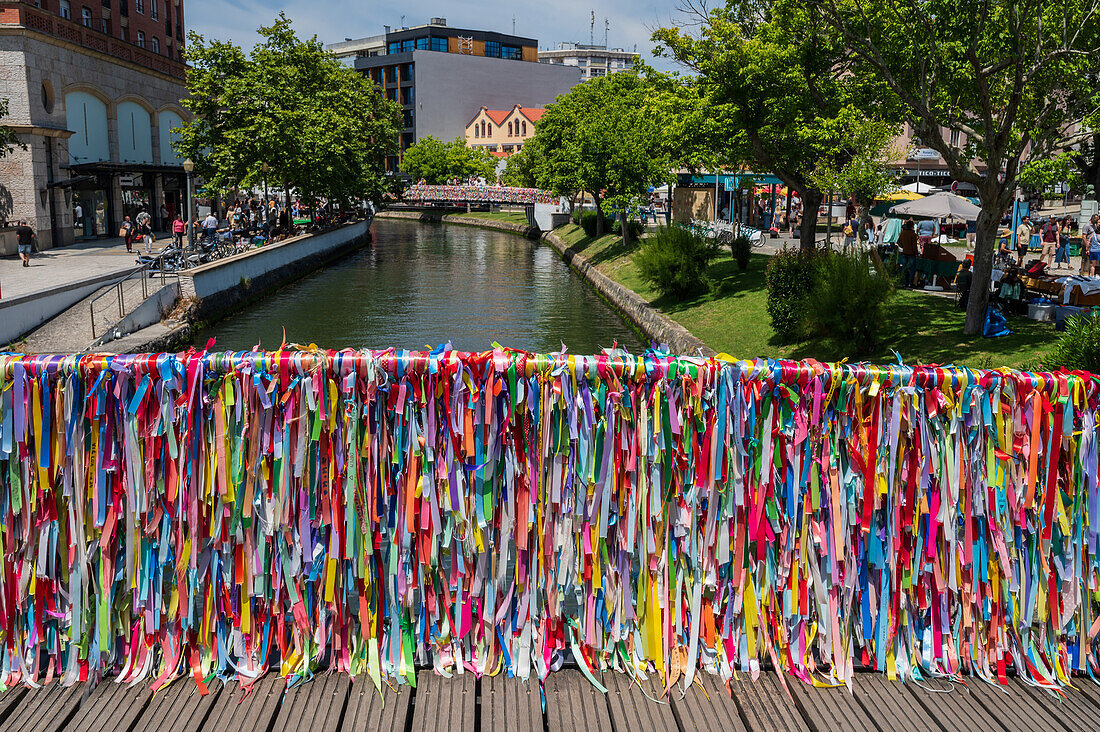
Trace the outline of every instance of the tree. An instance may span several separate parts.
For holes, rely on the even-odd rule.
[[[964,331],[976,336],[984,325],[998,224],[1013,200],[1022,168],[1031,160],[1043,160],[1066,148],[1097,105],[1097,52],[1100,45],[1100,0],[811,0],[807,4],[844,43],[853,60],[852,77],[884,83],[893,98],[902,104],[914,133],[924,145],[940,153],[954,179],[975,185],[982,205],[978,221],[972,286]]]
[[[258,29],[263,40],[248,54],[230,42],[209,41],[192,32],[187,50],[189,96],[182,101],[194,117],[182,130],[176,149],[182,155],[194,159],[196,171],[216,190],[257,186],[265,180],[281,182],[284,190],[296,189],[301,198],[311,202],[323,197],[340,202],[359,197],[379,201],[385,189],[384,158],[395,151],[400,122],[400,106],[384,99],[366,79],[325,51],[315,36],[306,42],[298,39],[285,15],[281,14],[272,26]]]
[[[620,212],[624,220],[650,186],[667,183],[671,169],[670,147],[663,135],[663,124],[657,109],[648,102],[652,90],[636,69],[590,80],[576,86],[549,105],[537,126],[534,137],[525,144],[534,161],[534,177],[540,187],[570,197],[581,191],[589,193],[595,201],[598,215],[597,232],[601,236],[605,229],[604,206]],[[623,225],[624,242],[629,243],[629,226]]]
[[[458,138],[449,143],[445,143],[430,135],[419,139],[405,150],[402,159],[402,171],[416,181],[423,179],[430,185],[444,184],[448,179],[455,178],[481,177],[491,181],[495,180],[496,160],[485,149],[468,147],[463,138]]]
[[[14,130],[9,127],[4,125],[0,125],[0,158],[4,157],[18,147],[22,149],[26,149],[26,145],[18,137]],[[8,112],[9,100],[5,98],[0,98],[0,119],[7,116]]]
[[[858,141],[874,134],[861,132],[861,128],[879,129],[883,119],[892,120],[899,114],[893,106],[868,102],[877,96],[877,84],[848,74],[848,58],[842,45],[820,17],[795,0],[730,0],[724,7],[709,10],[702,1],[688,0],[682,9],[700,30],[695,36],[681,28],[660,28],[654,35],[659,54],[670,56],[695,73],[703,114],[718,120],[725,130],[708,138],[721,149],[714,156],[729,163],[750,162],[761,172],[770,172],[799,194],[804,207],[800,231],[802,248],[812,248],[824,192],[814,173],[824,169],[840,171],[869,151]],[[875,115],[863,112],[874,107]]]
[[[507,158],[505,168],[501,177],[503,185],[507,186],[529,188],[536,187],[535,170],[535,158],[538,149],[525,146]]]

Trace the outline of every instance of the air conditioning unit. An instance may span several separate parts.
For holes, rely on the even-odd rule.
[[[429,24],[437,26],[446,26],[447,22],[446,18],[439,17],[435,17],[430,19]]]

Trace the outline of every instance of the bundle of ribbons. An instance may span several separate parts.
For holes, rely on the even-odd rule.
[[[1002,684],[1010,673],[1050,688],[1068,684],[1074,672],[1092,673],[1098,617],[1097,379],[1091,375],[675,357],[661,352],[538,355],[506,350],[464,354],[441,348],[431,352],[312,350],[119,356],[0,356],[0,637],[3,684],[36,684],[60,675],[65,683],[112,674],[157,688],[188,675],[203,689],[216,676],[248,683],[275,668],[293,683],[322,667],[415,684],[414,668],[543,679],[564,661],[576,662],[594,683],[609,669],[658,680],[666,690],[701,673],[756,676],[766,666],[813,683],[849,683],[856,668],[871,668],[903,680],[971,673]]]
[[[428,201],[461,201],[515,204],[542,203],[557,203],[559,197],[541,189],[497,186],[453,185],[424,185],[416,184],[407,189],[404,196],[407,200]]]

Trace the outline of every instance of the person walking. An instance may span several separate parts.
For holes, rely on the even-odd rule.
[[[18,253],[22,261],[22,267],[30,267],[29,261],[34,247],[36,235],[32,229],[27,225],[26,221],[21,220],[16,228],[17,243]]]
[[[181,214],[177,214],[172,224],[172,230],[175,242],[175,246],[180,249],[183,249],[183,240],[186,229],[186,225]]]
[[[1066,217],[1059,222],[1055,222],[1056,232],[1056,242],[1054,264],[1056,268],[1063,260],[1067,267],[1071,267],[1068,254],[1069,226],[1070,219]]]
[[[120,228],[119,234],[125,241],[127,252],[132,252],[132,242],[135,231],[134,225],[129,216],[124,216],[124,219]]]
[[[1097,266],[1100,261],[1100,233],[1098,233],[1097,225],[1100,220],[1100,216],[1093,214],[1088,223],[1081,226],[1082,240],[1082,258],[1089,260],[1089,272],[1090,276],[1096,276],[1096,272]]]
[[[1024,260],[1028,252],[1029,247],[1032,234],[1032,229],[1029,216],[1024,216],[1021,221],[1016,230],[1016,243],[1017,262],[1018,266],[1023,266]]]
[[[1043,241],[1040,257],[1040,261],[1052,266],[1054,263],[1055,251],[1057,247],[1058,240],[1057,223],[1053,218],[1049,218],[1044,224],[1041,231],[1042,243]]]
[[[145,246],[145,250],[147,254],[151,254],[151,247],[153,239],[151,224],[152,224],[152,216],[147,212],[143,210],[137,214],[135,221],[138,234]]]
[[[218,220],[211,211],[203,222],[203,239],[211,242],[215,241],[218,224]]]

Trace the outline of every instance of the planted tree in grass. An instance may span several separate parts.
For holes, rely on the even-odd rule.
[[[1050,370],[1065,369],[1069,371],[1082,370],[1100,374],[1100,318],[1096,317],[1096,313],[1088,313],[1069,318],[1066,323],[1066,330],[1059,338],[1054,346],[1043,361],[1043,367]]]
[[[671,166],[668,144],[662,134],[662,124],[657,108],[650,105],[648,84],[636,71],[630,71],[592,79],[576,86],[547,106],[545,114],[537,123],[535,135],[525,145],[524,152],[530,151],[533,159],[534,177],[540,187],[561,195],[571,196],[579,191],[587,192],[595,200],[597,216],[597,237],[606,231],[604,216],[606,206],[625,213],[652,186],[668,182]],[[624,242],[629,243],[630,230],[628,226],[623,230]]]
[[[419,139],[405,150],[401,163],[402,171],[416,181],[423,179],[428,185],[440,185],[453,178],[483,177],[487,180],[495,180],[495,160],[485,149],[468,147],[462,137],[448,143],[429,135]]]
[[[1011,205],[1022,169],[1031,161],[1046,159],[1080,140],[1080,131],[1095,119],[1098,96],[1097,55],[1100,51],[1100,2],[1096,0],[810,0],[804,4],[811,15],[828,25],[831,34],[844,43],[850,78],[859,83],[885,84],[889,91],[886,103],[899,102],[920,143],[939,152],[954,180],[975,185],[982,206],[977,225],[973,281],[965,322],[966,334],[980,335],[985,319],[997,229],[1005,210]]]
[[[823,254],[812,249],[788,250],[779,252],[771,258],[766,271],[766,286],[767,294],[766,307],[773,328],[779,340],[786,343],[804,336],[804,320],[809,300],[810,293],[816,284],[820,272]]]
[[[716,241],[684,227],[660,227],[656,233],[649,236],[633,258],[642,278],[663,295],[682,299],[707,291],[710,285],[708,266],[718,252],[718,245]]]

